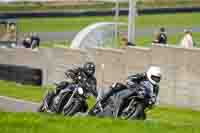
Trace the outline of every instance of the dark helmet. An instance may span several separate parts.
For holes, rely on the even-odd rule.
[[[91,76],[94,75],[95,71],[95,64],[92,62],[86,62],[83,67],[84,71],[89,75]]]
[[[165,28],[163,27],[161,27],[160,30],[160,32],[165,32]]]

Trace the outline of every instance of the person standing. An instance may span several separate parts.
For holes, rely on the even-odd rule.
[[[192,36],[192,31],[187,29],[185,29],[184,32],[185,34],[181,41],[180,45],[182,46],[180,47],[187,48],[193,48],[194,44]]]
[[[22,42],[23,47],[26,48],[31,48],[31,38],[29,36],[25,36]]]
[[[160,30],[156,36],[155,41],[154,39],[153,43],[163,44],[167,44],[167,35],[164,27],[161,27]]]
[[[123,37],[121,41],[120,47],[121,49],[125,49],[129,47],[133,47],[136,46],[136,45],[130,42],[127,41],[129,40],[125,37]]]

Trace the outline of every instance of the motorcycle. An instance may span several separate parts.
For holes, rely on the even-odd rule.
[[[55,93],[48,92],[43,101],[41,105],[38,110],[38,112],[47,112],[61,114],[61,113],[65,115],[71,116],[79,112],[86,112],[88,108],[87,102],[86,102],[88,95],[83,87],[82,88],[80,83],[79,85],[80,82],[76,83],[71,83],[68,78],[67,82],[68,80],[67,84],[62,86],[63,88],[61,89],[57,95],[55,95]],[[49,97],[54,98],[50,100],[51,102],[52,103],[47,103]],[[79,78],[77,79],[82,80],[82,77],[80,76],[77,77]],[[61,86],[60,84],[56,84],[57,88]],[[55,96],[52,96],[53,93]]]
[[[94,116],[98,116],[103,117],[107,116],[111,117],[118,118],[126,120],[131,119],[145,120],[146,118],[146,112],[147,110],[152,108],[155,102],[153,100],[152,102],[152,97],[150,96],[150,92],[147,88],[143,86],[139,86],[137,87],[133,90],[127,89],[129,88],[124,89],[124,85],[120,83],[116,83],[118,84],[113,84],[111,87],[112,89],[116,89],[115,93],[108,98],[107,100],[102,103],[97,102],[89,112],[88,114]],[[118,89],[114,88],[118,85],[122,86],[120,90],[119,86]]]

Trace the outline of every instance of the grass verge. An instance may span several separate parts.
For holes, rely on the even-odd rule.
[[[70,42],[68,41],[55,41],[53,42],[42,42],[42,45],[41,43],[40,48],[69,48],[70,46]]]
[[[89,3],[75,3],[75,4],[56,2],[58,3],[51,3],[33,2],[34,3],[28,2],[19,3],[21,2],[17,3],[9,4],[1,4],[0,7],[0,11],[4,12],[13,11],[13,12],[16,11],[57,11],[74,10],[78,10],[76,9],[83,10],[88,10],[97,9],[95,10],[109,9],[114,7],[114,4],[112,3],[107,4],[100,2],[93,3],[95,2]],[[125,4],[126,5],[125,7],[127,7],[127,4]],[[124,7],[124,5],[123,6]]]
[[[0,81],[0,95],[12,97],[21,99],[28,100],[36,102],[40,102],[45,93],[48,89],[48,87],[43,87],[43,88],[35,86],[23,85],[12,82],[2,81]]]
[[[27,113],[11,113],[1,112],[0,115],[1,119],[0,120],[0,132],[7,133],[45,133],[43,132],[53,133],[57,132],[62,133],[70,132],[83,133],[109,133],[113,132],[118,133],[123,133],[134,132],[147,133],[151,132],[156,133],[164,132],[163,133],[200,133],[199,121],[200,123],[200,113],[195,111],[175,109],[163,108],[156,108],[149,114],[150,120],[144,121],[127,121],[108,119],[109,118],[104,119],[92,118],[88,117],[84,118],[82,117],[78,117],[72,118],[54,115],[45,114]]]
[[[60,18],[38,18],[20,19],[19,22],[19,31],[22,32],[52,32],[71,31],[79,31],[85,27],[91,24],[99,22],[112,21],[114,21],[113,17],[109,16],[101,17],[91,16],[93,17],[80,17]],[[198,13],[183,13],[179,14],[173,14],[153,15],[148,15],[138,16],[136,22],[136,26],[139,28],[155,27],[159,27],[163,26],[167,28],[168,27],[188,27],[199,26],[200,24],[200,14]],[[128,21],[128,17],[122,16],[120,18],[121,23],[122,22],[126,22]]]
[[[36,2],[18,2],[10,4],[1,4],[0,7],[0,11],[4,12],[13,11],[46,11],[69,10],[75,10],[80,9],[89,10],[87,9],[100,10],[110,9],[116,6],[115,5],[114,3],[102,2],[92,2],[84,3],[82,2],[76,3],[57,2],[55,1],[54,3]],[[162,7],[164,8],[171,7],[169,8],[178,7],[196,7],[200,6],[200,4],[199,0],[138,0],[137,5],[137,6],[139,9],[148,8],[158,8]],[[120,6],[122,8],[128,8],[128,4],[126,3],[121,3]]]

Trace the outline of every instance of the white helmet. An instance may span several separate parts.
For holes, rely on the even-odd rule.
[[[154,85],[158,84],[160,81],[162,76],[160,67],[155,66],[151,66],[146,73],[147,75],[148,80]]]

